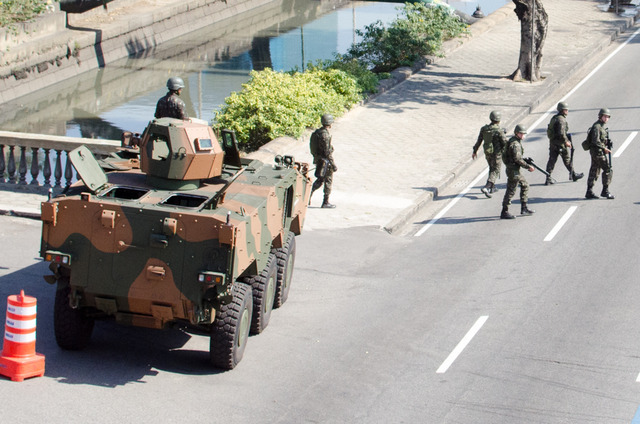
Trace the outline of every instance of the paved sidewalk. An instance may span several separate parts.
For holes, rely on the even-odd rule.
[[[514,83],[506,78],[517,66],[520,38],[520,24],[513,10],[513,4],[508,4],[472,26],[470,38],[446,42],[446,56],[412,75],[408,79],[337,119],[332,128],[335,159],[339,169],[335,175],[331,202],[337,205],[336,210],[321,209],[322,192],[315,192],[307,217],[304,230],[373,226],[393,232],[409,221],[419,208],[431,199],[471,163],[471,150],[480,127],[488,121],[489,112],[494,109],[502,110],[502,127],[511,128],[554,91],[562,87],[573,73],[585,65],[590,57],[607,47],[618,34],[633,24],[633,19],[602,11],[598,2],[589,0],[552,0],[544,3],[549,17],[549,29],[544,48],[543,82],[533,83]],[[15,211],[25,216],[38,214],[39,204],[45,197],[1,191],[0,211]],[[256,155],[270,157],[278,153],[293,154],[297,160],[310,161],[307,136],[298,140],[282,139],[272,142]],[[399,70],[400,74],[410,74],[409,70]]]
[[[361,107],[356,108],[337,120],[332,129],[335,160],[340,170],[334,175],[334,186],[330,201],[338,206],[333,210],[319,209],[323,196],[316,192],[304,229],[313,229],[373,225],[393,232],[409,221],[416,211],[471,163],[471,153],[480,127],[488,122],[488,115],[492,109],[501,109],[503,120],[500,125],[510,130],[538,104],[569,80],[570,76],[599,51],[610,45],[618,33],[633,24],[633,19],[602,11],[596,1],[555,0],[544,3],[549,18],[549,29],[544,48],[543,81],[536,83],[515,83],[505,78],[516,69],[519,54],[520,24],[510,3],[470,27],[473,35],[461,44],[455,40],[448,43],[446,57],[416,73],[407,80]]]

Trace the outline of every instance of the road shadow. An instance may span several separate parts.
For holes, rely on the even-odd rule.
[[[467,224],[481,222],[488,222],[493,221],[501,219],[498,213],[497,215],[493,216],[477,217],[445,217],[441,218],[432,225],[446,225]],[[414,222],[414,224],[420,226],[425,225],[431,221],[430,219],[417,222]]]
[[[47,284],[41,276],[50,274],[46,263],[39,262],[32,265],[0,277],[0,295],[4,300],[10,295],[19,294],[22,289],[26,295],[37,298],[36,352],[45,355],[45,376],[66,384],[84,384],[112,388],[135,382],[142,382],[145,377],[158,375],[160,370],[187,375],[215,375],[226,371],[213,368],[209,361],[209,337],[188,332],[186,328],[179,327],[162,330],[123,326],[111,321],[97,321],[89,345],[82,351],[65,351],[56,344],[53,323],[53,312],[56,286]],[[195,337],[204,338],[195,344],[204,347],[201,351],[182,348]],[[1,310],[6,315],[6,300]]]

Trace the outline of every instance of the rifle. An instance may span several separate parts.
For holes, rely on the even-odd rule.
[[[574,171],[573,163],[574,157],[574,151],[575,151],[572,139],[572,135],[570,133],[566,135],[571,144],[570,157],[570,164],[569,179],[573,181],[575,181],[574,176],[575,172]]]
[[[612,165],[612,154],[611,152],[613,148],[613,143],[611,139],[607,138],[606,143],[606,145],[609,150],[608,156],[609,172],[611,172],[613,168]]]
[[[531,157],[526,157],[528,158],[523,158],[524,162],[538,170],[545,175],[551,180],[555,183],[557,183],[557,182],[548,172],[536,165],[534,161]]]

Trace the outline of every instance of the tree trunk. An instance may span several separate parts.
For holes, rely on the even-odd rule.
[[[515,81],[538,81],[540,78],[540,71],[542,63],[542,51],[548,27],[548,16],[542,4],[541,0],[512,0],[516,6],[515,11],[521,24],[521,36],[520,51],[518,67],[510,77]],[[532,5],[535,7],[533,15],[534,25],[532,25]],[[532,48],[533,46],[533,64],[532,61]],[[532,38],[534,42],[532,46]]]

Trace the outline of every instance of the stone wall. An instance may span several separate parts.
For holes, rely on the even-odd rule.
[[[7,31],[0,33],[0,103],[4,103],[84,72],[101,67],[116,60],[156,46],[161,43],[228,18],[270,4],[272,0],[112,0],[107,9],[99,8],[80,14],[68,14],[57,11],[40,16],[35,23],[24,26],[17,36]]]

